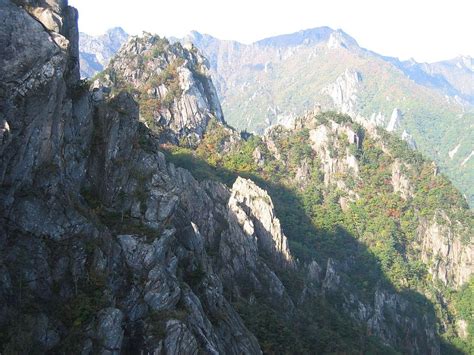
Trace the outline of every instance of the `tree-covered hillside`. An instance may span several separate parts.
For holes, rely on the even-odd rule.
[[[269,192],[275,204],[276,212],[289,239],[291,250],[301,263],[317,260],[319,265],[326,265],[328,258],[349,263],[351,268],[349,285],[363,297],[370,299],[382,284],[406,296],[419,307],[434,307],[441,333],[446,341],[454,344],[468,354],[472,350],[472,332],[464,339],[458,325],[466,321],[472,328],[472,317],[468,314],[473,301],[472,291],[466,285],[458,292],[461,283],[469,283],[469,275],[472,270],[469,261],[462,271],[456,267],[458,261],[450,260],[454,254],[443,254],[439,245],[429,249],[427,238],[436,238],[427,229],[443,234],[449,228],[453,241],[441,240],[449,237],[445,234],[438,242],[458,249],[454,253],[464,253],[464,258],[472,258],[473,215],[462,196],[431,162],[409,148],[405,142],[380,130],[370,134],[348,116],[331,113],[310,114],[299,120],[293,129],[275,127],[262,137],[252,135],[229,147],[229,141],[235,133],[217,123],[211,125],[204,139],[195,151],[180,147],[167,147],[170,159],[178,165],[190,169],[196,177],[203,179],[218,179],[231,185],[237,175],[250,177]],[[275,347],[277,341],[264,332],[261,339]],[[327,146],[318,145],[327,139]],[[325,135],[314,135],[324,130]],[[444,280],[443,271],[449,275]]]
[[[474,148],[473,107],[468,99],[462,99],[466,90],[464,83],[473,81],[472,67],[464,66],[451,72],[445,65],[441,74],[437,73],[438,64],[433,64],[433,70],[425,69],[422,64],[400,62],[393,58],[387,58],[359,47],[355,40],[343,32],[323,27],[268,39],[248,45],[230,41],[222,41],[211,36],[194,33],[188,38],[210,59],[212,76],[218,90],[227,122],[238,129],[261,133],[272,124],[288,122],[319,104],[325,110],[335,110],[349,114],[360,122],[367,121],[379,126],[395,130],[399,136],[415,142],[418,150],[437,163],[440,168],[467,197],[469,204],[474,203],[474,161],[470,155]],[[398,112],[397,116],[390,126],[394,112]],[[456,85],[459,81],[459,91]]]
[[[451,346],[468,348],[471,336],[460,328],[466,320],[457,300],[469,296],[460,296],[459,289],[468,282],[472,271],[472,252],[473,216],[465,200],[437,166],[409,147],[406,142],[374,125],[362,125],[347,115],[330,112],[311,111],[286,126],[273,126],[261,136],[237,132],[223,122],[218,110],[211,111],[204,118],[208,125],[200,124],[196,135],[190,140],[189,131],[179,128],[194,122],[186,103],[194,94],[193,85],[197,85],[206,96],[210,89],[206,65],[193,46],[187,48],[147,34],[144,38],[132,38],[99,78],[106,85],[112,85],[112,94],[127,89],[139,102],[140,118],[161,142],[169,160],[191,171],[199,181],[218,180],[231,187],[238,176],[250,178],[269,193],[298,267],[292,271],[273,266],[296,304],[303,297],[293,323],[288,321],[286,312],[279,314],[272,303],[265,302],[265,296],[248,290],[234,299],[235,307],[269,352],[289,351],[288,343],[299,344],[301,352],[321,351],[328,352],[331,347],[349,349],[354,341],[374,332],[375,337],[394,349],[403,350],[410,341],[392,328],[409,326],[416,335],[422,328],[431,329],[443,338],[447,349]],[[307,314],[315,318],[314,327],[324,329],[329,340],[341,336],[339,323],[326,323],[327,317],[318,318],[314,309],[323,309],[335,319],[350,319],[353,323],[339,341],[314,340],[309,334],[301,331],[301,323]],[[397,306],[404,315],[402,319],[373,314],[395,312]],[[279,337],[275,337],[270,330],[273,323],[280,325]],[[308,280],[308,267],[314,276],[313,282]],[[364,341],[358,345],[370,349],[371,345]],[[137,45],[142,56],[134,53]],[[389,84],[388,79],[376,85]],[[256,314],[265,320],[257,322]],[[427,349],[431,346],[429,342],[423,345]],[[304,294],[313,294],[308,300]]]
[[[0,353],[11,354],[324,354],[455,354],[472,352],[473,215],[466,202],[436,165],[409,148],[405,142],[376,127],[355,122],[350,116],[314,110],[296,119],[288,126],[274,126],[260,136],[234,130],[225,123],[217,93],[209,75],[208,62],[193,45],[173,44],[152,34],[131,38],[93,83],[80,79],[77,13],[66,1],[0,0],[0,57],[1,135],[0,146]],[[331,45],[354,45],[340,30]]]

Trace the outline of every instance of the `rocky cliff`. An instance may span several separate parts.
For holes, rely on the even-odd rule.
[[[472,260],[472,214],[463,198],[432,163],[410,149],[406,143],[373,126],[366,129],[348,116],[317,109],[297,119],[291,127],[276,126],[269,128],[262,137],[253,136],[233,141],[229,148],[229,132],[213,125],[195,151],[189,151],[190,159],[204,159],[211,167],[198,166],[183,158],[184,149],[170,150],[177,163],[226,181],[229,171],[250,176],[267,190],[276,207],[275,212],[287,238],[290,252],[297,265],[293,280],[304,272],[304,286],[299,289],[290,283],[283,285],[297,294],[296,310],[311,314],[306,302],[316,299],[328,300],[337,310],[388,345],[408,351],[436,353],[440,351],[437,332],[451,339],[450,331],[470,339],[458,326],[467,317],[458,307],[454,296],[466,288],[474,270]],[[397,329],[409,329],[413,337],[398,333]],[[243,195],[240,200],[252,200],[251,196]],[[265,342],[276,342],[266,335]],[[440,327],[438,332],[433,327],[435,322]],[[419,329],[427,330],[422,336]],[[220,149],[226,145],[225,153]]]
[[[229,200],[229,207],[239,219],[239,223],[247,234],[258,236],[258,242],[262,250],[271,256],[276,256],[276,262],[289,267],[293,262],[286,237],[282,232],[279,221],[274,215],[274,208],[271,199],[267,193],[252,182],[239,177],[233,185],[231,198]]]
[[[99,80],[100,84],[111,87],[115,90],[128,90],[140,104],[140,117],[151,129],[156,128],[165,139],[177,143],[176,138],[186,140],[189,145],[201,138],[211,117],[223,123],[223,116],[219,100],[213,84],[209,76],[207,60],[192,45],[184,47],[179,43],[171,44],[165,39],[149,34],[145,34],[141,37],[132,37],[123,47],[104,72]]]
[[[439,166],[468,197],[469,202],[474,204],[472,166],[462,166],[463,161],[472,151],[472,137],[466,127],[473,125],[472,84],[472,61],[467,56],[455,60],[430,64],[411,61],[405,62],[383,56],[360,47],[355,40],[342,31],[321,27],[265,39],[251,44],[223,40],[193,32],[184,40],[193,42],[210,60],[212,76],[221,99],[226,119],[232,126],[261,134],[269,125],[284,124],[312,109],[317,103],[325,110],[334,110],[351,115],[360,122],[368,122],[397,132],[425,155],[436,161]],[[451,159],[448,154],[458,143],[463,152]]]
[[[369,139],[347,116],[307,116],[293,132],[280,127],[263,139],[241,136],[225,125],[211,80],[205,75],[205,60],[193,47],[185,48],[151,35],[131,39],[91,89],[79,80],[76,13],[65,1],[25,2],[0,0],[2,22],[0,64],[1,125],[0,264],[0,351],[7,353],[55,352],[64,353],[252,354],[292,352],[305,353],[401,351],[407,353],[441,353],[435,310],[411,283],[424,272],[403,261],[415,258],[399,245],[399,230],[376,229],[364,215],[384,210],[368,197],[403,192],[405,171],[399,165],[392,186],[384,187],[392,176],[390,151]],[[192,154],[192,173],[182,167],[184,147],[164,151],[161,143],[182,143],[183,138],[198,146],[191,154],[205,153],[208,159],[222,153],[229,165],[251,176],[253,164],[260,167],[250,179],[234,177],[225,185],[217,180],[230,172],[218,170],[221,156],[209,167]],[[279,177],[292,180],[298,170],[300,191],[315,192],[303,198],[312,209],[309,214]],[[440,270],[464,270],[460,285],[468,276],[465,254],[454,252]],[[398,210],[411,206],[397,206],[392,199],[388,218],[399,218]],[[216,179],[194,179],[208,168]],[[353,209],[362,202],[372,203],[369,211]],[[308,223],[308,217],[324,216],[323,223]],[[463,225],[463,220],[448,211],[452,221]],[[429,262],[432,246],[427,243],[424,251]],[[379,190],[363,191],[364,181]],[[413,189],[414,197],[407,193],[406,200],[412,202],[420,189]],[[446,232],[439,227],[438,239],[444,241]],[[463,250],[456,233],[451,235],[454,242]],[[351,212],[344,216],[335,206],[340,206]],[[388,254],[394,266],[385,259],[373,257]],[[372,219],[389,223],[380,214]],[[268,171],[276,180],[264,180]],[[418,236],[430,235],[420,228]],[[398,275],[402,284],[393,284]],[[354,173],[356,183],[347,178]],[[437,176],[431,183],[442,183]],[[347,228],[349,219],[355,228]]]
[[[430,273],[439,280],[447,285],[454,285],[458,286],[467,283],[474,272],[474,248],[472,243],[463,243],[462,234],[469,235],[470,231],[463,230],[464,226],[452,221],[446,214],[441,211],[430,220],[424,218],[418,227],[417,232],[422,244],[422,258],[429,266]]]
[[[209,35],[193,32],[181,42],[195,44],[210,61],[210,71],[221,100],[227,121],[235,127],[261,133],[269,126],[279,123],[286,124],[318,104],[325,109],[334,109],[351,115],[365,125],[370,124],[396,131],[414,149],[418,149],[437,162],[440,167],[466,195],[472,205],[474,200],[472,190],[472,160],[467,159],[471,153],[473,139],[465,128],[472,125],[473,112],[472,57],[459,57],[452,60],[435,63],[418,63],[412,60],[405,61],[383,56],[359,47],[356,41],[341,30],[333,30],[327,26],[269,38],[250,44],[220,40]],[[459,155],[451,157],[448,153],[459,144]],[[101,56],[103,51],[98,49],[97,56]]]
[[[197,182],[188,171],[170,165],[159,150],[157,137],[139,121],[139,108],[129,93],[118,93],[107,99],[91,92],[78,80],[76,12],[65,3],[19,4],[2,0],[0,9],[3,18],[1,44],[7,50],[1,55],[2,133],[1,159],[2,175],[0,249],[2,277],[0,283],[0,342],[3,353],[56,352],[100,353],[143,352],[173,354],[192,353],[261,353],[260,345],[244,324],[230,300],[253,297],[258,291],[286,316],[292,313],[295,306],[281,281],[272,269],[272,260],[291,260],[284,235],[274,214],[271,198],[249,180],[239,180],[232,190],[217,182]],[[52,17],[58,21],[55,27],[48,22]]]
[[[121,94],[105,101],[94,102],[88,90],[80,85],[77,56],[77,13],[64,2],[32,3],[16,3],[2,0],[0,10],[3,18],[1,44],[5,50],[1,55],[2,122],[5,128],[2,144],[2,178],[0,246],[2,276],[0,284],[0,343],[4,353],[21,353],[53,351],[91,353],[149,352],[168,353],[260,353],[259,345],[223,294],[223,282],[254,267],[258,271],[255,282],[264,277],[267,286],[274,283],[279,297],[285,297],[280,283],[260,259],[256,241],[244,232],[226,203],[231,192],[221,185],[198,184],[188,172],[167,163],[148,130],[138,120],[138,106],[128,94]],[[224,259],[215,264],[206,253],[213,242],[219,253]],[[240,238],[240,253],[233,247]],[[219,224],[213,215],[223,218]]]

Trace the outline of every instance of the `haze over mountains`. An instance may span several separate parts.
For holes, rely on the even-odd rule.
[[[298,116],[318,105],[325,109],[332,109],[352,115],[361,123],[384,127],[390,131],[395,131],[412,146],[436,161],[439,166],[465,195],[470,204],[474,204],[474,105],[474,63],[471,57],[460,57],[436,63],[418,63],[414,61],[401,61],[396,58],[386,57],[359,47],[357,41],[341,30],[334,30],[328,27],[320,27],[294,33],[267,38],[248,45],[233,41],[223,41],[209,35],[193,32],[182,41],[191,42],[198,47],[209,60],[212,77],[222,103],[223,112],[227,122],[238,129],[262,133],[266,127],[279,123],[288,123]],[[122,30],[114,29],[106,35],[94,39],[87,35],[81,35],[81,62],[89,63],[83,66],[82,76],[91,76],[103,67],[112,54],[127,37]]]
[[[434,163],[408,145],[422,147],[431,136],[424,118],[444,133],[450,107],[469,108],[454,98],[447,108],[437,101],[419,101],[446,96],[440,90],[419,85],[386,60],[359,48],[347,34],[326,28],[275,38],[236,48],[232,42],[214,44],[216,74],[222,75],[220,95],[227,95],[227,112],[235,105],[243,105],[241,125],[260,124],[263,134],[249,134],[228,126],[211,74],[209,62],[200,49],[188,41],[172,41],[150,33],[130,37],[94,80],[80,80],[78,11],[65,0],[0,0],[0,167],[0,354],[354,354],[474,354],[474,212],[460,193]],[[88,52],[99,68],[120,41],[114,41],[115,30],[104,36],[106,44],[91,38],[89,48],[103,49],[106,54]],[[282,102],[288,115],[273,114],[275,125],[259,115],[250,118],[252,103],[260,113],[260,95],[264,104]],[[289,117],[306,101],[314,105],[301,116]],[[235,77],[225,65],[234,62],[241,77]],[[250,85],[256,90],[250,103],[246,101]],[[462,149],[460,145],[447,154],[454,159]],[[166,13],[167,19],[182,20],[179,14]],[[348,114],[321,110],[319,104]],[[229,100],[239,92],[244,101]]]

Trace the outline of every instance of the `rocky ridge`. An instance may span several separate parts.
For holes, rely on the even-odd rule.
[[[473,200],[471,191],[472,179],[468,164],[464,165],[462,156],[467,157],[472,150],[470,131],[463,128],[472,125],[472,106],[467,96],[470,89],[465,85],[473,80],[468,58],[433,64],[407,63],[383,56],[360,47],[355,40],[341,31],[324,27],[266,39],[252,44],[220,40],[211,36],[194,33],[184,40],[193,42],[210,60],[211,73],[223,103],[223,108],[228,122],[235,127],[261,134],[269,125],[284,124],[319,105],[325,110],[334,110],[349,114],[365,126],[369,124],[387,128],[404,138],[425,155],[436,161],[438,165],[467,196],[471,204]],[[462,154],[452,159],[447,155],[456,144],[461,144]],[[394,125],[390,125],[391,116],[395,110],[400,113]]]
[[[219,167],[231,167],[256,177],[260,185],[265,187],[274,201],[293,254],[293,259],[302,262],[313,285],[306,284],[300,298],[306,300],[307,295],[322,294],[329,299],[336,300],[337,308],[392,346],[402,341],[391,327],[396,324],[405,329],[429,329],[435,318],[416,315],[420,305],[412,298],[415,294],[427,296],[424,306],[431,304],[436,307],[442,332],[457,328],[452,301],[445,298],[468,284],[474,270],[472,260],[472,217],[462,197],[438,171],[436,166],[410,150],[406,144],[376,127],[366,128],[346,116],[317,109],[294,121],[294,126],[286,127],[278,125],[267,129],[263,137],[252,137],[235,141],[229,149],[227,132],[214,127],[205,136],[201,146],[207,147],[204,152],[199,145],[194,159],[206,159]],[[383,268],[383,275],[369,276],[378,266],[372,265],[361,271],[367,261],[361,244],[376,255]],[[437,347],[432,341],[436,336],[431,329],[422,343],[424,348],[436,353]],[[334,245],[324,246],[335,234],[342,236],[346,233],[343,227],[353,235],[347,241],[343,237]],[[309,216],[320,230],[310,226],[301,226]],[[370,287],[359,287],[373,277],[376,281]],[[404,341],[420,347],[420,338]],[[227,145],[226,154],[219,157],[219,147]],[[347,252],[334,252],[346,242]],[[428,197],[426,190],[435,187],[438,191]],[[364,281],[355,281],[359,271]],[[399,293],[392,288],[393,284],[404,292]],[[305,210],[304,218],[297,209]],[[428,306],[423,312],[431,314]]]
[[[98,80],[99,85],[111,87],[115,90],[128,89],[140,105],[140,117],[151,128],[156,126],[163,131],[164,139],[176,142],[176,138],[186,139],[190,145],[201,138],[211,117],[223,123],[223,115],[216,91],[212,82],[209,77],[207,60],[192,45],[183,47],[180,43],[171,44],[165,39],[149,34],[145,34],[141,37],[132,37],[122,48],[106,69]]]
[[[210,70],[228,122],[238,128],[262,133],[266,127],[276,124],[286,124],[318,104],[325,109],[336,109],[341,112],[350,114],[366,126],[371,124],[395,130],[413,149],[417,148],[436,162],[466,195],[471,204],[474,198],[471,191],[472,181],[470,160],[466,160],[472,150],[470,131],[458,128],[469,126],[472,119],[472,58],[462,57],[437,63],[418,63],[412,60],[402,62],[395,58],[383,56],[359,47],[356,41],[341,30],[322,27],[269,38],[248,45],[232,41],[222,41],[211,36],[194,32],[181,41],[185,43],[193,42],[210,59]],[[359,77],[357,85],[345,85],[345,75],[347,71],[357,72]],[[398,110],[404,116],[397,127],[388,125],[393,111]],[[450,148],[460,144],[461,152],[454,159],[449,157]],[[436,143],[431,143],[436,136]]]
[[[138,107],[128,94],[120,94],[106,101],[94,102],[90,93],[79,85],[78,65],[70,66],[77,48],[77,37],[64,37],[59,46],[54,40],[62,37],[54,29],[66,34],[77,33],[77,23],[68,21],[68,27],[44,27],[25,10],[37,13],[36,8],[22,7],[9,1],[2,1],[0,10],[7,20],[1,46],[13,50],[24,49],[22,54],[6,52],[2,57],[2,91],[6,126],[11,128],[2,144],[2,178],[0,247],[2,276],[0,284],[1,307],[0,312],[1,346],[5,352],[56,351],[77,351],[83,353],[118,353],[122,351],[138,351],[174,353],[260,353],[259,345],[223,294],[222,280],[245,271],[251,266],[263,268],[255,275],[255,282],[264,277],[267,284],[274,281],[281,298],[281,284],[260,259],[257,244],[245,234],[224,202],[213,202],[209,190],[217,199],[220,190],[225,199],[231,193],[221,185],[198,184],[187,171],[168,164],[143,125],[138,122]],[[216,266],[216,272],[206,250],[217,233],[214,228],[221,228],[216,248],[229,252],[235,263],[221,261],[225,271]],[[51,3],[42,12],[59,17],[77,13],[65,3]],[[18,73],[9,68],[24,69],[27,82],[3,80]],[[236,248],[224,247],[226,242],[235,243],[236,236],[242,238],[243,255],[236,255]],[[33,42],[34,46],[17,46],[7,42],[9,38]],[[211,215],[223,213],[223,226],[217,225]],[[40,66],[36,66],[38,55],[43,56]]]
[[[257,148],[251,153],[257,165],[263,168],[272,163],[264,151],[268,150],[278,160],[286,165],[285,155],[278,146],[281,139],[292,132],[308,130],[308,141],[314,154],[318,159],[324,184],[329,191],[334,186],[343,193],[338,199],[341,208],[346,211],[350,209],[350,205],[361,200],[359,191],[353,187],[354,183],[349,181],[349,177],[362,182],[361,169],[361,153],[364,141],[370,136],[378,141],[377,145],[383,150],[384,154],[391,155],[390,145],[380,144],[383,138],[376,125],[368,124],[367,132],[360,126],[353,123],[350,117],[334,115],[323,124],[317,119],[319,111],[317,110],[296,121],[290,129],[278,126],[268,129],[263,137],[266,146]],[[408,340],[396,334],[393,325],[410,324],[413,330],[432,327],[433,318],[428,317],[421,325],[419,318],[407,316],[412,312],[410,302],[395,293],[388,287],[379,287],[374,292],[382,296],[375,302],[358,293],[350,283],[345,283],[340,287],[333,285],[335,280],[346,279],[345,273],[350,269],[350,263],[332,260],[330,265],[344,265],[333,269],[327,277],[327,283],[339,293],[349,295],[338,307],[351,317],[356,323],[370,327],[373,334],[378,334],[388,345],[395,346],[404,342],[416,343],[415,338]],[[294,265],[295,258],[291,255],[285,235],[270,227],[275,224],[271,205],[258,203],[265,194],[262,190],[255,186],[251,188],[245,185],[243,179],[238,179],[229,200],[229,206],[237,217],[238,223],[249,236],[254,236],[260,232],[257,245],[278,264],[283,260],[285,264]],[[203,141],[198,143],[198,151],[204,144],[206,154],[230,152],[235,149],[239,150],[244,140],[238,137],[233,130],[217,121],[202,134]],[[404,200],[413,200],[413,187],[405,172],[406,166],[395,160],[391,165],[392,186],[394,193],[399,193]],[[149,55],[144,57],[144,62],[127,61],[119,56],[116,74],[134,72],[139,69],[153,67],[155,59]],[[313,173],[310,162],[303,158],[298,167],[297,179],[302,190],[308,187]],[[405,318],[385,318],[381,316],[375,316],[376,311],[386,307],[396,313],[395,309],[401,306]],[[281,302],[285,305],[283,315],[301,310],[297,303],[286,295]],[[325,278],[323,269],[313,260],[308,263],[313,266],[307,276],[320,280]],[[434,329],[428,338],[423,341],[423,348],[437,349]],[[147,89],[139,79],[130,92],[139,98]],[[401,114],[398,110],[393,110],[391,126],[398,126]],[[455,256],[465,273],[470,274],[470,263],[465,259],[461,261]],[[320,294],[324,288],[320,285],[314,288],[308,287],[302,294],[315,293]],[[270,299],[274,299],[281,296],[285,286],[281,283],[281,287],[271,288],[275,293]],[[456,287],[465,282],[449,277],[449,287]],[[267,247],[264,236],[271,230],[271,248]],[[257,293],[262,291],[262,281],[254,284]],[[151,104],[160,101],[160,97],[150,96]],[[146,34],[144,39],[136,39],[139,43],[154,37]],[[391,305],[380,304],[381,300],[393,300]],[[164,82],[162,88],[168,90],[172,83]],[[260,211],[266,211],[270,206],[270,213],[266,213],[266,217],[262,216]],[[420,240],[426,239],[426,233],[420,231]],[[258,279],[258,272],[252,272],[252,279]],[[434,259],[431,255],[425,259],[427,264]],[[247,201],[247,207],[241,208],[242,201]],[[457,244],[458,250],[464,250],[465,246]],[[362,79],[355,73],[358,83]],[[282,253],[284,257],[271,257]],[[236,288],[228,282],[228,288]],[[460,240],[460,236],[456,235],[453,239]],[[340,275],[331,279],[331,274]],[[378,333],[382,328],[386,334]],[[112,82],[112,90],[117,89]],[[154,128],[159,134],[159,126]],[[358,314],[354,309],[362,309]],[[249,221],[246,215],[253,216]],[[210,142],[206,137],[212,137]],[[221,136],[227,138],[219,140]],[[134,90],[140,91],[134,94]]]
[[[382,284],[368,297],[353,285],[349,276],[358,263],[353,260],[299,261],[292,253],[269,194],[250,180],[240,178],[230,187],[211,180],[197,181],[190,172],[168,162],[159,145],[164,137],[139,121],[161,126],[169,136],[204,138],[210,118],[217,119],[217,126],[224,129],[205,84],[186,79],[196,94],[186,98],[187,89],[172,99],[164,114],[160,110],[148,121],[134,99],[141,100],[144,79],[136,80],[141,73],[139,56],[112,62],[111,67],[120,70],[106,73],[92,93],[78,81],[76,22],[71,22],[65,27],[43,27],[19,5],[3,0],[0,9],[8,20],[0,45],[10,51],[23,49],[22,55],[10,52],[0,55],[3,135],[1,150],[2,177],[0,247],[2,277],[0,281],[0,342],[5,352],[58,351],[89,353],[151,352],[156,353],[261,353],[261,345],[249,329],[259,331],[244,308],[277,310],[278,317],[270,320],[289,323],[309,311],[318,312],[328,308],[343,318],[351,333],[361,327],[356,347],[381,350],[383,345],[365,340],[372,333],[386,346],[412,353],[440,353],[440,344],[436,336],[434,314],[429,310],[420,312],[407,297]],[[355,169],[352,146],[359,147],[363,137],[349,124],[334,121],[325,132],[315,126],[314,150],[325,159],[321,166],[327,166],[328,185],[338,184],[342,173]],[[151,51],[150,76],[165,71],[171,63],[166,59],[181,60],[175,71],[193,74],[200,55],[177,45],[154,53],[148,43],[160,40],[146,35],[143,40],[132,39],[127,50],[140,52],[142,59]],[[175,110],[179,105],[200,98],[204,107],[197,105],[197,122]],[[64,2],[49,2],[44,7],[58,19],[75,12]],[[346,157],[335,163],[331,141],[337,136],[346,136]],[[323,351],[332,351],[331,344],[323,344],[312,329],[300,329],[313,344],[324,345]],[[165,82],[163,90],[186,81],[180,75]],[[302,278],[303,287],[292,288],[284,277],[287,272],[294,281]],[[121,75],[125,76],[135,86],[122,93]],[[335,300],[335,306],[310,307],[315,301]],[[12,39],[32,42],[32,47],[15,46],[8,42]],[[152,84],[148,99],[163,100]],[[276,138],[272,148],[284,157]],[[20,68],[25,72],[17,78],[11,68]],[[111,95],[107,95],[101,83],[111,85]],[[35,61],[39,52],[44,66]],[[243,142],[230,132],[235,143]],[[304,178],[306,169],[301,165],[300,174]],[[31,13],[39,12],[24,5]],[[61,39],[55,29],[65,34]]]
[[[364,130],[347,116],[345,119],[332,116],[329,122],[318,121],[319,111],[314,111],[298,119],[289,131],[307,130],[310,145],[317,159],[318,167],[322,174],[321,179],[326,187],[334,186],[346,196],[339,199],[342,209],[348,201],[357,201],[360,197],[360,193],[353,183],[348,183],[349,179],[357,180],[362,178],[360,173],[362,169],[360,152],[363,148],[363,143],[369,138],[383,141],[380,131]],[[462,243],[463,235],[467,235],[470,241],[469,217],[464,225],[459,221],[454,222],[444,211],[438,211],[429,222],[422,217],[417,233],[423,246],[423,259],[429,265],[436,259],[436,266],[429,270],[435,277],[444,283],[457,287],[467,282],[474,270],[472,243]],[[390,165],[391,179],[390,183],[394,193],[399,194],[405,200],[413,199],[415,195],[415,184],[412,177],[417,175],[413,171],[414,167],[399,158],[394,158]],[[282,162],[282,152],[277,148],[279,139],[290,132],[279,125],[267,130],[263,140],[267,149]],[[392,146],[383,142],[379,147],[389,155],[393,155]],[[306,170],[301,165],[296,172],[296,177],[301,176],[301,170]],[[399,112],[393,111],[392,120],[397,119]],[[310,172],[307,171],[305,179],[310,180]],[[303,160],[302,164],[308,164],[307,160]]]

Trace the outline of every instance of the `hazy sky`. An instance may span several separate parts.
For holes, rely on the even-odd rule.
[[[137,34],[144,30],[162,35],[181,37],[193,30],[209,34],[222,39],[232,39],[248,43],[267,37],[322,26],[342,29],[355,38],[361,46],[385,55],[395,56],[404,59],[412,57],[419,61],[433,61],[451,58],[462,54],[474,56],[474,0],[323,0],[241,0],[237,1],[219,0],[159,0],[155,1],[137,0],[69,0],[69,3],[80,10],[80,30],[92,34],[99,34],[114,26],[120,26],[132,34]]]

